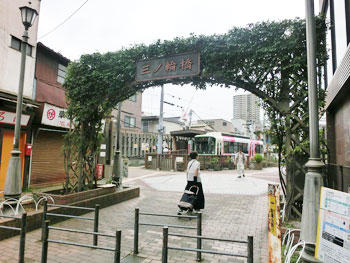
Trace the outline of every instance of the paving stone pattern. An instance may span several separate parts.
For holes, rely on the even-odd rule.
[[[257,195],[227,194],[220,194],[206,193],[206,207],[203,213],[203,235],[213,237],[244,240],[250,235],[254,236],[254,263],[267,263],[267,194]],[[134,211],[135,207],[139,207],[141,211],[148,212],[176,214],[177,208],[176,204],[182,194],[181,192],[165,192],[149,186],[145,180],[131,180],[128,184],[141,186],[141,192],[140,197],[102,209],[100,213],[100,231],[113,234],[117,228],[122,230],[122,257],[126,257],[133,249],[133,243]],[[113,262],[113,252],[58,244],[49,243],[48,262]],[[139,249],[139,262],[147,263],[161,262],[162,232],[161,227],[140,226]],[[40,262],[41,256],[41,229],[27,233],[26,243],[25,262]],[[0,241],[0,263],[18,262],[18,252],[19,236]],[[246,245],[226,243],[215,241],[202,241],[202,248],[232,253],[247,254]],[[195,220],[145,216],[140,216],[140,222],[193,226],[197,225]],[[49,238],[83,243],[92,244],[92,236],[81,234],[62,232],[51,230]],[[169,262],[177,263],[184,262],[195,262],[197,253],[169,250]],[[55,225],[55,226],[93,231],[93,222],[73,219]],[[215,262],[220,263],[229,262],[246,263],[246,259],[206,254],[202,254],[203,262]],[[169,245],[196,248],[196,240],[192,239],[176,237],[169,237]],[[116,240],[100,236],[99,245],[103,246],[114,247]],[[195,230],[170,229],[169,232],[196,234]],[[267,174],[268,181],[277,176],[276,170],[269,170]],[[157,175],[153,173],[149,176],[158,176],[169,175],[169,173],[161,172]],[[254,173],[247,173],[247,177],[254,178]],[[260,172],[257,178],[264,179]],[[85,215],[93,217],[93,213]],[[216,176],[214,171],[211,176]]]

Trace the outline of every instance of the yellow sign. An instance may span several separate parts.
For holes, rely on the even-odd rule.
[[[268,263],[282,263],[281,252],[281,236],[280,225],[279,192],[279,186],[270,184],[268,186],[268,199],[269,205],[268,210],[269,208],[268,215],[268,250],[269,258]]]

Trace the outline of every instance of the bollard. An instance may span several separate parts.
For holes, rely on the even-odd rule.
[[[24,263],[25,249],[25,244],[26,232],[27,214],[25,211],[22,215],[21,222],[20,239],[19,256],[19,263]]]
[[[197,236],[201,236],[202,234],[202,214],[200,211],[197,215]],[[202,247],[202,240],[201,238],[197,238],[197,249],[201,249]],[[199,251],[197,251],[197,259],[195,260],[200,261],[201,261],[201,252]]]
[[[94,232],[96,233],[98,232],[99,220],[99,213],[100,205],[98,204],[95,205],[94,223]],[[93,236],[93,245],[96,246],[97,246],[98,242],[98,236],[99,235],[95,234]]]
[[[41,241],[43,241],[44,229],[45,222],[47,219],[47,204],[48,202],[46,198],[43,202],[43,207],[42,222],[42,230]]]
[[[48,248],[48,244],[49,226],[49,220],[45,220],[43,227],[43,229],[42,234],[43,232],[42,241],[42,254],[41,263],[47,263]]]
[[[134,231],[134,254],[138,254],[138,246],[139,230],[139,208],[135,208],[135,214]]]
[[[114,259],[114,263],[120,263],[121,253],[121,231],[119,230],[120,231],[116,231],[116,237],[115,250]]]
[[[253,263],[253,236],[248,236],[248,258],[247,263]]]
[[[167,263],[168,255],[168,227],[166,226],[164,227],[163,228],[163,239],[162,256],[162,263]]]

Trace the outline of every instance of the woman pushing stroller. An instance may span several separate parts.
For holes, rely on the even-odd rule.
[[[205,200],[201,181],[200,172],[200,163],[198,160],[198,152],[190,152],[190,160],[187,166],[187,184],[185,188],[185,192],[179,204],[180,212],[179,210],[178,214],[182,214],[190,211],[191,213],[193,207],[194,211],[199,213],[200,209],[204,209],[205,204]],[[185,204],[186,202],[189,206]],[[188,196],[190,197],[188,200]],[[189,193],[190,195],[186,194]],[[192,194],[192,199],[191,197]]]

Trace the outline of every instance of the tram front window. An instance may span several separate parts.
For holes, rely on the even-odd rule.
[[[210,154],[214,155],[215,153],[215,149],[216,139],[211,137],[201,137],[195,139],[196,149],[196,151],[200,154]]]

